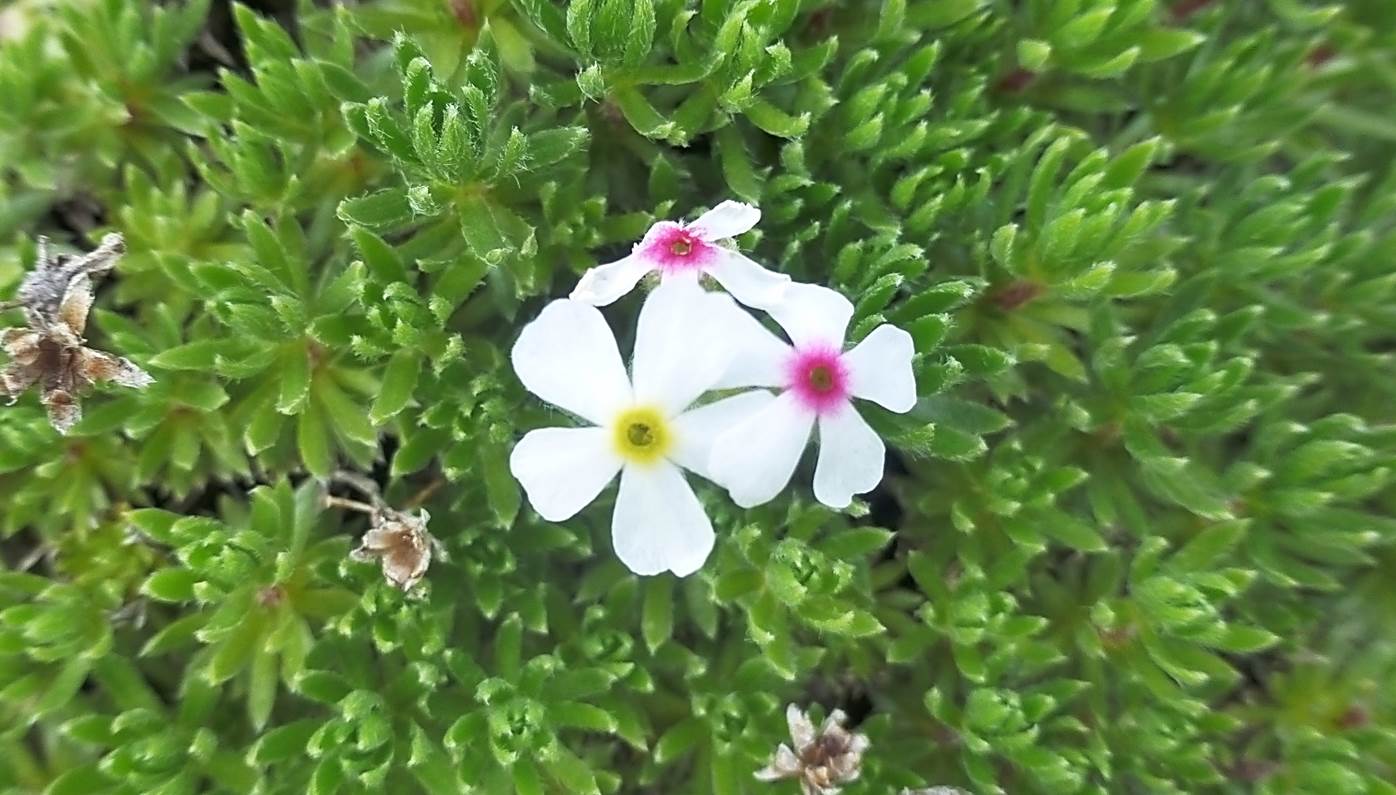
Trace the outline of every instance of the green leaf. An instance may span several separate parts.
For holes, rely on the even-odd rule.
[[[518,484],[509,469],[509,456],[504,446],[493,442],[482,442],[478,450],[478,460],[484,480],[489,504],[499,528],[507,529],[512,526],[521,507],[522,498]]]
[[[550,711],[553,718],[560,726],[594,732],[611,733],[616,730],[616,722],[607,711],[593,705],[579,702],[566,702],[552,706]]]
[[[275,407],[280,414],[289,415],[300,413],[305,406],[311,390],[311,368],[309,352],[304,348],[299,346],[292,346],[279,359],[278,373],[280,377],[279,392]]]
[[[327,478],[334,469],[334,457],[331,451],[329,434],[317,402],[309,402],[299,416],[297,424],[297,443],[301,460],[312,474],[320,478]]]
[[[1146,63],[1172,57],[1195,48],[1206,40],[1205,36],[1190,30],[1171,28],[1153,28],[1143,33],[1137,40],[1140,50],[1139,60]]]
[[[934,457],[960,461],[971,460],[980,456],[987,450],[987,446],[980,436],[964,432],[956,428],[929,426],[934,428],[934,433],[926,445],[927,454]]]
[[[554,165],[568,158],[585,147],[589,139],[589,132],[587,128],[579,127],[567,127],[533,133],[528,136],[528,160],[533,169]]]
[[[864,557],[880,550],[892,539],[893,533],[886,529],[875,527],[860,527],[844,531],[828,538],[819,544],[819,549],[832,558],[846,560]]]
[[[227,340],[210,339],[196,341],[164,350],[150,359],[149,364],[154,368],[173,370],[207,371],[212,370],[219,356],[232,352],[232,347]]]
[[[1179,571],[1194,572],[1209,570],[1217,566],[1243,538],[1249,525],[1248,520],[1231,520],[1216,523],[1198,534],[1169,559],[1169,565]]]
[[[797,138],[803,135],[810,125],[810,114],[791,115],[762,99],[757,99],[743,111],[748,119],[759,128],[772,135],[783,138]]]
[[[211,683],[218,684],[240,673],[248,664],[259,649],[259,644],[265,625],[265,615],[257,610],[244,615],[231,631],[219,642],[207,668],[207,676]]]
[[[756,569],[744,568],[724,572],[719,578],[714,588],[714,595],[719,601],[729,602],[755,591],[762,585],[762,573]]]
[[[680,136],[678,130],[674,123],[662,116],[638,90],[632,87],[617,87],[612,93],[613,98],[627,121],[636,131],[647,138],[677,140]],[[587,87],[583,85],[584,93]]]
[[[717,143],[723,175],[728,186],[737,197],[749,202],[755,203],[760,201],[762,189],[762,179],[757,173],[744,144],[735,126],[730,125],[718,130]]]
[[[142,593],[155,599],[168,602],[184,602],[194,600],[194,586],[200,579],[196,573],[188,569],[180,568],[166,568],[155,572],[148,577],[141,587]]]
[[[687,717],[673,725],[661,735],[654,748],[654,759],[657,764],[666,765],[690,752],[706,736],[707,728],[702,721],[692,717]]]
[[[202,627],[207,617],[199,612],[175,620],[149,638],[142,647],[138,656],[142,657],[155,656],[192,645],[195,641],[195,633]]]
[[[1251,654],[1263,651],[1278,643],[1280,639],[1277,635],[1261,628],[1234,625],[1226,628],[1221,638],[1211,645],[1220,650],[1234,654]]]
[[[646,580],[642,620],[642,634],[649,649],[653,652],[670,638],[673,627],[673,580],[665,575]]]
[[[1014,363],[1013,357],[1001,350],[977,344],[963,344],[947,347],[947,352],[963,365],[968,374],[981,377],[997,375],[1012,367]]]
[[[1152,138],[1135,144],[1115,158],[1110,164],[1101,183],[1101,188],[1114,189],[1125,188],[1134,185],[1147,168],[1151,165],[1162,141],[1158,138]]]
[[[420,359],[415,351],[401,350],[393,354],[385,370],[379,392],[369,412],[369,420],[376,425],[380,425],[400,412],[408,403],[416,386],[421,364]]]
[[[345,199],[338,205],[338,217],[347,224],[354,225],[378,232],[391,232],[411,221],[414,215],[406,193],[399,189],[387,189],[356,198]]]
[[[95,764],[75,766],[55,778],[43,791],[43,795],[91,795],[89,793],[109,791],[118,784],[103,774]]]
[[[323,725],[323,718],[306,718],[275,727],[260,736],[248,752],[247,761],[253,765],[264,766],[286,761],[304,754],[310,737]]]
[[[268,650],[262,648],[253,655],[248,686],[248,714],[253,728],[259,731],[266,726],[273,707],[278,686],[276,656]]]
[[[527,234],[527,225],[510,210],[482,196],[471,196],[461,202],[460,208],[461,229],[467,243],[477,256],[488,259],[496,252],[514,251]]]
[[[315,385],[314,400],[321,405],[326,420],[331,428],[344,439],[371,447],[376,447],[378,442],[378,434],[362,406],[351,400],[339,386],[328,379],[324,379]]]
[[[1086,552],[1097,552],[1107,549],[1107,544],[1098,531],[1082,521],[1067,513],[1058,511],[1046,511],[1026,516],[1025,520],[1030,522],[1038,529],[1048,536],[1075,549]]]
[[[1045,41],[1030,39],[1018,41],[1017,50],[1018,61],[1023,68],[1031,72],[1041,72],[1047,64],[1052,54],[1052,46]]]
[[[512,770],[513,776],[514,792],[518,795],[544,795],[545,791],[539,772],[532,760],[521,760],[514,763]]]
[[[381,238],[367,229],[355,225],[349,232],[353,241],[370,273],[387,283],[411,281],[407,268],[399,254]]]
[[[33,706],[32,720],[41,719],[61,709],[70,703],[88,678],[92,663],[89,659],[78,658],[65,663],[51,681],[43,695]]]
[[[494,637],[494,661],[496,670],[504,678],[511,681],[519,674],[522,662],[522,637],[523,627],[521,619],[516,613],[508,617],[500,626]]]

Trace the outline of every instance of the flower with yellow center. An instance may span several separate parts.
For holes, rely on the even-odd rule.
[[[525,387],[539,397],[593,424],[589,427],[545,428],[529,432],[511,452],[510,470],[521,483],[533,508],[549,522],[569,519],[596,498],[619,472],[620,482],[612,522],[613,545],[620,560],[635,573],[647,575],[670,571],[682,577],[699,569],[714,546],[714,529],[684,475],[684,469],[710,479],[708,465],[712,444],[720,432],[762,408],[773,397],[760,389],[691,408],[692,404],[725,374],[750,327],[739,321],[747,316],[726,295],[704,292],[694,281],[665,281],[648,296],[638,321],[631,374],[628,378],[612,333],[597,308],[572,298],[552,302],[523,331],[511,354],[514,368]]]
[[[627,462],[640,465],[651,465],[663,460],[672,447],[673,433],[667,420],[659,409],[651,406],[637,406],[622,412],[613,425],[613,440],[616,453]]]

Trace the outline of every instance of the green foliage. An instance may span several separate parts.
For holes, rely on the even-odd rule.
[[[14,0],[0,14],[0,294],[8,297],[35,259],[38,235],[66,254],[119,230],[129,249],[100,291],[86,336],[153,373],[153,387],[91,395],[81,424],[59,437],[32,395],[0,411],[0,793],[782,793],[798,786],[753,779],[786,736],[784,705],[846,710],[871,744],[848,795],[952,784],[977,793],[1396,793],[1396,493],[1396,381],[1389,377],[1396,320],[1395,13],[1383,2],[1123,0],[373,0],[349,4]],[[887,322],[913,335],[919,403],[905,415],[865,412],[890,449],[884,485],[841,513],[812,503],[806,461],[786,497],[746,511],[694,480],[718,533],[715,552],[696,576],[636,578],[610,552],[610,497],[563,524],[546,523],[527,507],[507,465],[514,441],[555,418],[519,385],[507,357],[519,329],[590,266],[623,256],[654,220],[690,218],[728,197],[760,205],[763,220],[738,245],[774,269],[840,290],[855,303],[852,340]],[[394,510],[427,509],[437,548],[424,580],[406,594],[348,555],[367,524],[324,498],[338,470],[370,476]],[[638,296],[606,310],[616,330],[631,328]]]

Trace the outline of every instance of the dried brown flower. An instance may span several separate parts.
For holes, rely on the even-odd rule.
[[[386,581],[404,591],[409,591],[425,576],[434,555],[442,557],[441,544],[428,532],[427,525],[430,517],[426,510],[419,509],[416,515],[389,507],[380,498],[376,484],[366,478],[353,473],[341,472],[333,474],[332,479],[353,486],[370,498],[372,504],[331,496],[326,496],[326,503],[366,513],[370,518],[370,528],[363,536],[359,546],[349,554],[352,559],[363,562],[379,561]]]
[[[372,525],[362,538],[359,546],[350,553],[353,559],[367,562],[379,558],[384,576],[388,582],[404,591],[410,591],[426,573],[438,542],[427,532],[428,512],[420,509],[416,516],[387,508],[372,515]]]
[[[147,373],[127,359],[86,347],[84,333],[94,294],[93,278],[109,271],[125,250],[120,234],[108,234],[97,249],[87,255],[49,257],[46,239],[40,238],[38,262],[21,283],[16,300],[0,308],[23,307],[28,327],[0,330],[0,343],[11,360],[0,374],[0,391],[15,399],[31,386],[38,386],[52,426],[64,434],[82,418],[79,394],[93,384],[107,382],[138,389],[154,383]]]
[[[862,755],[869,745],[866,736],[847,731],[843,725],[847,716],[840,710],[834,710],[816,731],[807,714],[794,704],[787,706],[786,717],[794,748],[781,743],[768,766],[755,774],[759,780],[768,781],[798,779],[803,795],[832,795],[839,792],[842,785],[857,779],[860,772]]]

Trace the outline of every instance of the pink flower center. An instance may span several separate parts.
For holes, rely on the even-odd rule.
[[[800,403],[808,409],[819,414],[832,413],[847,403],[849,397],[848,370],[842,359],[842,352],[831,346],[812,346],[795,350],[787,366],[787,388],[794,393]]]
[[[665,274],[693,270],[702,270],[712,263],[717,253],[716,248],[693,232],[677,224],[665,222],[659,225],[650,233],[642,251]]]

